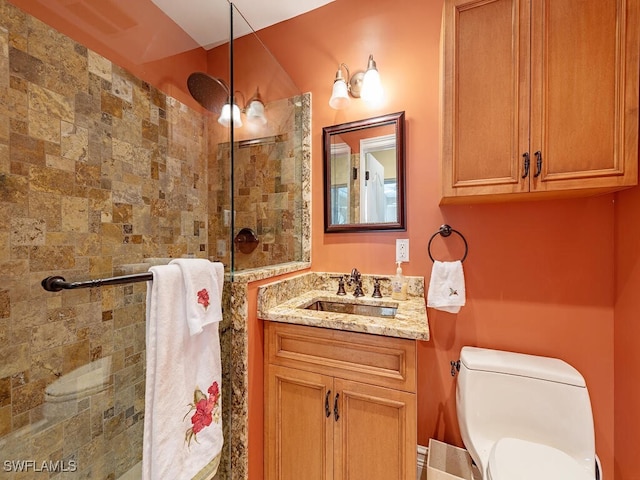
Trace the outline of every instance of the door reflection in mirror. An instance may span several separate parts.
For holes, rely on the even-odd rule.
[[[376,137],[361,139],[360,144],[360,171],[366,172],[360,178],[360,202],[362,206],[360,218],[360,223],[388,223],[397,221],[397,193],[396,142],[395,133]]]
[[[351,222],[351,210],[352,202],[350,202],[351,186],[350,178],[352,170],[351,149],[346,143],[341,142],[331,144],[331,209],[331,217],[334,223],[341,224],[347,224]]]

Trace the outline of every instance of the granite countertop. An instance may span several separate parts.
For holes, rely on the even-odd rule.
[[[336,282],[332,278],[341,274],[327,274],[314,272],[283,280],[260,287],[258,295],[258,317],[264,320],[312,326],[410,339],[429,340],[429,330],[424,293],[424,281],[422,277],[409,277],[409,295],[407,301],[392,300],[388,288],[383,288],[383,298],[374,298],[370,296],[373,275],[363,275],[363,283],[366,295],[356,299],[350,291],[346,296],[338,296],[332,288]],[[397,307],[397,311],[394,318],[310,310],[304,308],[316,300]]]

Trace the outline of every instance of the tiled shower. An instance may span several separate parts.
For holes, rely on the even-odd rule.
[[[304,259],[301,177],[305,175],[302,163],[301,122],[308,121],[309,98],[297,95],[268,105],[273,114],[268,135],[247,148],[239,148],[242,134],[235,140],[207,113],[183,104],[7,2],[0,0],[0,457],[0,478],[119,478],[140,462],[144,411],[145,339],[145,283],[140,283],[51,293],[43,290],[39,281],[52,274],[72,280],[85,280],[146,271],[151,264],[185,256],[220,259],[227,265],[229,284],[225,284],[225,317],[221,329],[225,382],[234,383],[235,399],[228,388],[225,408],[226,442],[219,478],[246,478],[241,457],[243,437],[236,446],[229,429],[237,424],[240,431],[246,419],[234,412],[244,397],[243,356],[242,285],[230,283],[235,272]],[[245,226],[256,230],[261,243],[253,256],[232,255],[234,232]],[[68,375],[89,375],[90,381],[70,393],[65,391]],[[229,223],[224,223],[225,210],[229,211]]]

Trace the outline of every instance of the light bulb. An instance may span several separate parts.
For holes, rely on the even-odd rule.
[[[257,100],[251,100],[246,110],[246,117],[249,122],[264,125],[268,122],[265,115],[265,109],[264,105],[261,101]]]
[[[361,98],[369,103],[378,104],[382,102],[383,96],[383,90],[377,66],[372,54],[369,55],[367,68],[362,81]]]
[[[347,85],[344,79],[340,78],[335,81],[333,85],[332,95],[329,101],[329,105],[334,109],[340,110],[346,108],[350,103],[350,99],[348,93]]]
[[[234,102],[233,108],[228,104],[223,105],[220,116],[217,121],[223,126],[228,127],[231,123],[231,115],[233,115],[233,122],[235,127],[241,127],[242,125],[240,110],[238,106]]]

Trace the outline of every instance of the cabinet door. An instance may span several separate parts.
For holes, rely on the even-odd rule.
[[[332,478],[333,462],[333,430],[334,424],[333,413],[332,378],[324,375],[269,364],[267,368],[266,391],[267,397],[265,419],[266,476],[270,480],[323,480]],[[325,401],[330,408],[328,417],[325,408]]]
[[[451,198],[462,196],[515,193],[529,190],[529,178],[523,179],[523,153],[528,152],[530,71],[530,5],[529,0],[446,0],[444,31],[444,85],[442,138],[443,196]]]
[[[532,114],[531,123],[532,189],[537,191],[619,187],[637,184],[638,142],[638,0],[532,0]],[[535,154],[541,152],[543,162],[540,175],[535,177]]]
[[[335,424],[335,470],[334,480],[414,480],[416,475],[417,421],[416,394],[409,393],[336,378],[334,382],[335,390],[340,395],[336,403],[338,414],[338,418]]]

